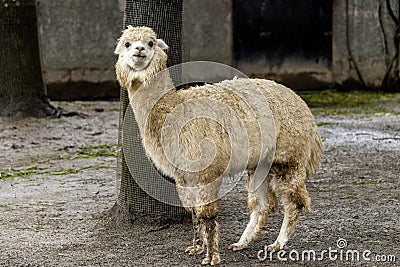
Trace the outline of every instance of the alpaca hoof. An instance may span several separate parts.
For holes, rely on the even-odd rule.
[[[201,264],[203,265],[207,265],[211,263],[211,258],[212,257],[208,256],[202,260]]]
[[[234,244],[229,245],[229,249],[235,251],[241,250],[247,247],[246,246],[246,245],[238,243],[234,243]]]
[[[266,249],[268,251],[280,251],[282,249],[280,243],[277,241],[274,242],[274,243],[267,246]]]
[[[218,265],[220,263],[220,259],[219,255],[213,255],[210,265],[215,266],[213,265]]]
[[[213,266],[218,265],[220,263],[220,259],[219,254],[214,254],[212,257],[208,256],[202,260],[201,264],[203,265],[207,265],[209,264]]]
[[[196,246],[190,246],[187,248],[186,248],[185,252],[189,254],[190,255],[195,255],[203,253],[203,247],[199,245],[194,245]]]

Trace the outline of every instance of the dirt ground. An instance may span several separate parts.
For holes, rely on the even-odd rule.
[[[60,119],[25,119],[15,120],[0,118],[0,266],[200,266],[202,256],[189,256],[184,253],[184,249],[191,244],[191,223],[138,223],[127,228],[114,227],[104,214],[113,206],[116,198],[116,160],[119,107],[118,102],[59,102],[54,105],[87,113],[89,117],[64,117]],[[283,264],[290,266],[400,266],[400,115],[318,115],[316,119],[324,140],[325,150],[321,169],[307,184],[312,200],[312,212],[302,214],[294,235],[281,254],[265,255],[263,248],[274,241],[278,234],[282,218],[281,214],[272,215],[266,225],[264,233],[245,250],[238,252],[228,251],[228,245],[237,241],[244,229],[247,221],[246,197],[243,186],[238,186],[223,199],[219,220],[221,227],[220,239],[222,266],[279,266]],[[264,261],[258,259],[267,256]]]

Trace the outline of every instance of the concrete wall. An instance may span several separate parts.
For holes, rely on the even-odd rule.
[[[333,29],[332,52],[332,77],[334,82],[347,88],[353,88],[362,86],[375,87],[380,87],[386,72],[391,61],[396,53],[394,43],[394,39],[396,31],[396,26],[390,17],[384,0],[342,0],[340,1],[333,1]],[[390,0],[391,4],[395,14],[399,13],[398,1]]]
[[[183,44],[189,47],[189,53],[183,57],[187,60],[207,60],[219,62],[236,67],[250,76],[273,78],[298,89],[315,88],[322,88],[334,83],[350,88],[361,84],[359,75],[367,87],[380,87],[389,64],[395,53],[394,39],[396,27],[389,16],[384,0],[333,0],[332,25],[332,63],[325,60],[310,60],[301,57],[285,56],[278,64],[262,53],[239,60],[235,58],[234,28],[235,20],[241,13],[235,14],[235,0],[184,0],[184,37]],[[43,62],[43,69],[50,99],[82,99],[118,97],[119,87],[115,79],[114,68],[116,57],[113,52],[116,41],[122,28],[125,4],[124,0],[38,0],[38,20]],[[390,0],[396,15],[399,11],[398,1]],[[259,33],[264,37],[270,35]],[[361,75],[357,74],[357,67]]]
[[[124,5],[124,1],[108,0],[65,0],[61,1],[49,0],[38,0],[38,19],[40,40],[42,51],[42,66],[44,73],[44,78],[47,85],[48,94],[51,99],[74,99],[106,97],[118,97],[118,87],[115,81],[114,66],[116,58],[113,54],[116,41],[122,28]]]
[[[183,37],[187,39],[184,44],[189,45],[189,57],[191,61],[201,60],[206,61],[213,61],[229,65],[233,65],[233,38],[232,17],[233,5],[232,0],[184,0],[183,29],[184,33]]]
[[[125,4],[125,0],[65,0],[61,1],[51,0],[38,0],[38,20],[43,62],[42,67],[49,97],[54,100],[91,99],[118,97],[119,87],[116,81],[114,67],[117,58],[113,53],[116,42],[122,28]],[[209,60],[231,65],[233,61],[232,16],[232,0],[184,0],[184,44],[189,47],[188,52],[185,56],[186,60]]]

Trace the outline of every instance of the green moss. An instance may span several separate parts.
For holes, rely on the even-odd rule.
[[[55,156],[45,156],[45,157],[38,160],[37,161],[41,163],[47,163],[53,161],[66,159],[65,158],[63,155],[57,155]]]
[[[81,168],[75,169],[71,168],[58,170],[48,170],[48,168],[42,168],[35,166],[27,168],[10,168],[6,171],[0,172],[0,179],[10,179],[19,177],[20,178],[28,178],[33,175],[54,175],[59,176],[72,174],[76,174],[84,170],[90,169],[95,170],[106,169],[113,168],[110,166],[98,165],[94,165],[92,166],[86,166]],[[35,185],[39,185],[37,184],[32,184]]]
[[[117,155],[117,147],[116,145],[112,145],[106,144],[107,145],[93,146],[84,148],[79,150],[78,152],[78,156],[73,157],[73,159],[85,158],[104,157],[116,157]]]
[[[325,122],[321,121],[323,122],[317,122],[317,124],[316,122],[317,126],[326,126],[333,125],[337,125],[340,123],[336,122]]]
[[[17,167],[11,167],[5,170],[0,170],[0,179],[10,179],[19,177],[25,178],[29,177],[33,175],[62,175],[75,174],[83,170],[88,169],[94,169],[94,170],[111,168],[110,166],[98,165],[90,166],[77,169],[71,169],[52,170],[47,167],[31,166],[37,164],[43,164],[48,163],[53,161],[64,160],[87,158],[104,157],[117,157],[117,145],[113,144],[104,144],[106,145],[92,146],[80,149],[76,153],[79,155],[76,156],[69,154],[58,155],[54,156],[44,155],[36,158],[29,162],[25,162],[21,164]],[[25,167],[30,165],[30,167]]]
[[[0,172],[0,179],[14,178],[17,177],[28,177],[32,175],[37,174],[43,173],[43,170],[47,169],[46,168],[42,168],[37,166],[33,166],[33,167],[18,169],[14,168],[10,168],[7,170],[3,172]]]
[[[44,226],[40,224],[38,224],[34,227],[35,231],[40,231],[44,229]]]
[[[371,180],[360,180],[354,181],[354,184],[359,185],[375,185],[380,183],[385,179],[381,178],[377,178],[379,179]]]
[[[340,114],[378,114],[376,115],[391,113],[399,114],[400,112],[392,109],[389,105],[384,105],[392,103],[396,101],[400,101],[400,93],[388,93],[376,91],[355,91],[341,92],[334,90],[325,90],[320,92],[310,93],[300,93],[300,95],[312,109],[315,114],[331,114],[335,115]]]
[[[119,112],[120,110],[120,108],[118,107],[113,107],[115,108],[110,108],[104,110],[106,111]]]
[[[48,173],[48,174],[55,175],[61,175],[76,174],[84,170],[89,169],[95,169],[98,167],[94,166],[86,166],[78,169],[74,169],[70,168],[65,170],[54,170]]]
[[[75,169],[70,169],[72,168],[65,170],[55,170],[50,172],[49,174],[56,175],[65,175],[72,174],[76,174],[81,170]]]

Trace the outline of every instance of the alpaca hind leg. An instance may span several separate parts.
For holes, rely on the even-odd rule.
[[[278,237],[275,242],[267,247],[267,250],[272,251],[278,251],[282,249],[288,241],[291,236],[292,235],[297,224],[299,215],[300,213],[300,209],[296,206],[291,203],[285,203],[283,204],[284,208],[284,217],[280,231]]]
[[[287,193],[282,196],[282,202],[284,213],[284,217],[283,221],[278,237],[274,243],[266,247],[268,251],[276,251],[281,250],[285,246],[289,239],[293,234],[296,226],[298,222],[299,215],[302,209],[310,210],[310,199],[307,191],[304,184],[299,186],[296,192],[292,193]]]
[[[255,239],[262,230],[267,220],[269,213],[271,209],[269,204],[275,202],[270,200],[269,194],[267,190],[267,182],[265,182],[254,192],[249,192],[248,199],[248,205],[250,212],[250,219],[239,241],[236,243],[230,245],[229,248],[235,251],[243,249],[247,247],[251,241]]]

